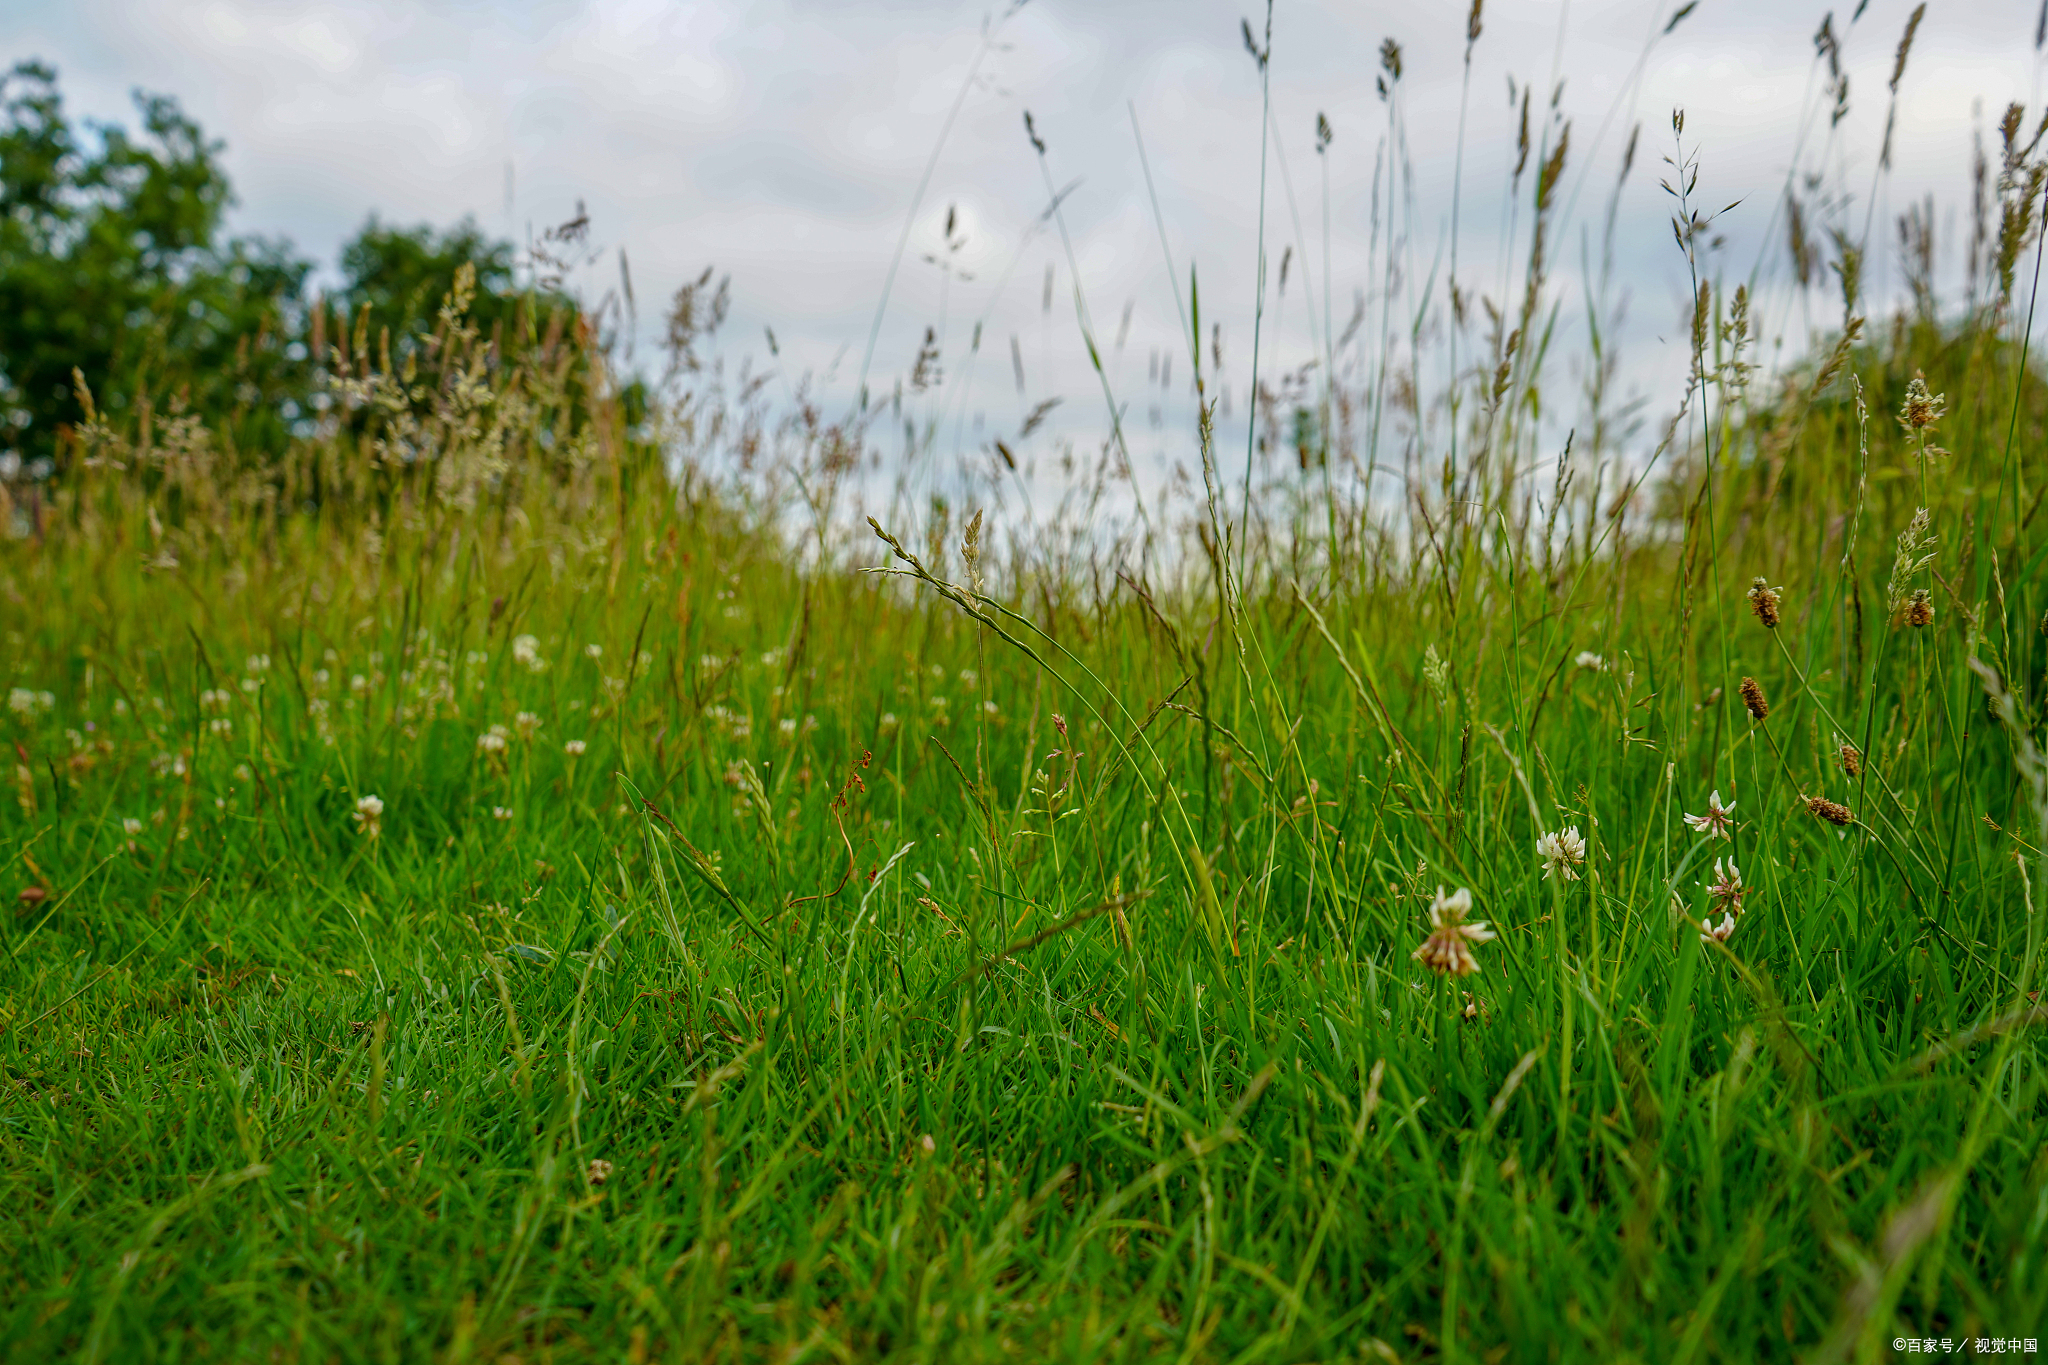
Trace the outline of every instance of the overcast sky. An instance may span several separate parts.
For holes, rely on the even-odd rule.
[[[1085,297],[1132,425],[1186,385],[1185,343],[1132,127],[1141,126],[1176,274],[1199,268],[1203,316],[1224,326],[1226,371],[1241,392],[1250,351],[1259,228],[1260,86],[1239,22],[1265,18],[1250,0],[1034,0],[1010,16],[988,2],[500,0],[0,0],[8,53],[55,63],[73,113],[131,121],[130,88],[172,93],[226,146],[242,230],[285,234],[323,261],[367,217],[448,224],[466,215],[516,240],[587,205],[604,261],[585,280],[592,293],[617,282],[617,249],[627,251],[648,339],[665,295],[709,264],[734,278],[726,354],[762,353],[772,325],[791,372],[837,370],[832,392],[849,392],[922,174],[938,148],[874,354],[872,387],[883,393],[910,369],[926,326],[940,328],[956,413],[988,412],[992,434],[1029,401],[1060,395],[1071,431],[1101,425],[1102,399],[1077,339],[1066,250],[1040,216],[1049,196],[1022,117],[1033,113],[1062,202]],[[1706,207],[1737,200],[1715,268],[1742,277],[1784,230],[1776,209],[1795,158],[1856,199],[1845,224],[1861,232],[1887,112],[1886,84],[1911,3],[1873,0],[1852,24],[1855,0],[1704,0],[1665,37],[1673,0],[1490,0],[1472,60],[1462,185],[1459,278],[1496,300],[1513,292],[1527,244],[1527,203],[1510,219],[1518,88],[1533,87],[1537,134],[1555,84],[1572,139],[1554,255],[1559,283],[1574,290],[1588,230],[1593,247],[1632,127],[1643,134],[1618,215],[1616,289],[1627,293],[1627,381],[1653,391],[1683,374],[1686,278],[1659,185],[1674,106],[1684,106]],[[1375,88],[1383,38],[1398,40],[1414,199],[1402,209],[1403,300],[1446,270],[1467,4],[1279,1],[1273,18],[1266,365],[1277,371],[1315,355],[1303,285],[1325,291],[1340,331],[1361,288],[1377,292],[1373,193],[1385,152],[1389,109]],[[2037,0],[1974,0],[1930,7],[1899,93],[1893,168],[1879,190],[1872,270],[1880,289],[1897,283],[1891,219],[1920,194],[1935,195],[1950,271],[1967,228],[1973,129],[1992,139],[2005,102],[2038,97]],[[1850,114],[1831,142],[1812,36],[1831,7],[1851,82]],[[932,263],[950,205],[965,241],[948,273]],[[1765,322],[1797,350],[1807,318],[1781,309]],[[971,390],[959,387],[975,322],[985,331]],[[1175,351],[1170,390],[1148,389],[1164,351]],[[1335,133],[1325,158],[1314,147],[1319,111]],[[1277,263],[1297,243],[1283,299]],[[1056,278],[1055,306],[1043,309],[1047,265]],[[1583,312],[1559,325],[1582,340]]]

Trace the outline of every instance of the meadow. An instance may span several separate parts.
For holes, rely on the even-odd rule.
[[[1445,392],[1420,398],[1370,334],[1266,417],[1248,465],[1207,418],[1185,440],[1204,487],[1127,534],[999,522],[970,498],[869,498],[874,434],[691,361],[649,406],[627,402],[599,329],[533,308],[498,336],[470,324],[464,282],[414,344],[321,312],[309,339],[333,403],[283,460],[251,460],[176,400],[105,418],[80,375],[81,420],[52,480],[10,490],[0,568],[11,793],[1,812],[0,1342],[13,1360],[1733,1361],[1887,1359],[1913,1348],[2031,1351],[2048,1317],[2039,881],[2048,825],[2043,699],[2048,404],[2031,335],[2043,165],[2015,118],[1963,298],[1873,311],[1851,236],[1789,248],[1834,325],[1782,373],[1759,370],[1748,287],[1702,270],[1683,128],[1671,164],[1677,268],[1693,272],[1692,379],[1638,450],[1589,420],[1561,456],[1533,414],[1576,399],[1549,347],[1544,231],[1564,151],[1532,166],[1522,291],[1430,333],[1455,349]],[[708,310],[677,308],[679,358]],[[1198,313],[1187,359],[1207,407]]]

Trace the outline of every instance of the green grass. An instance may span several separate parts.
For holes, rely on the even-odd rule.
[[[26,536],[0,545],[15,787],[0,820],[0,866],[24,897],[1,931],[0,1340],[16,1360],[1719,1360],[1888,1358],[1894,1335],[2037,1337],[2048,1315],[2048,1198],[2035,901],[2043,833],[2039,382],[2014,401],[2021,319],[2007,309],[1947,329],[1909,320],[1766,404],[1727,362],[1735,332],[1703,326],[1702,444],[1679,436],[1636,496],[1519,479],[1534,440],[1490,355],[1468,383],[1461,465],[1415,465],[1404,511],[1316,470],[1267,469],[1250,547],[1212,510],[1116,565],[1109,546],[1011,543],[979,594],[957,527],[892,525],[924,567],[828,530],[823,555],[793,551],[781,515],[699,468],[674,486],[568,352],[493,368],[451,317],[435,369],[409,388],[353,359],[369,400],[278,467],[245,471],[199,432],[87,430]],[[1415,960],[1436,889],[1466,887],[1495,931],[1470,978],[1440,979]],[[1888,609],[1896,537],[1926,505],[1935,558],[1896,582],[1932,593],[1933,624],[1911,628]],[[778,446],[826,526],[849,494],[835,441]],[[1950,400],[1933,474],[1893,419],[1916,367]],[[1701,941],[1713,863],[1732,856],[1750,889],[1727,943]],[[1571,825],[1587,840],[1579,878],[1544,877],[1537,836]],[[1753,576],[1784,584],[1783,625],[1766,630],[1743,597]],[[1737,804],[1727,844],[1686,827],[1714,790]],[[1760,724],[1737,697],[1748,676],[1772,699]],[[384,802],[374,839],[354,816],[367,795]],[[1801,798],[1851,807],[1840,829]],[[380,435],[422,458],[375,460]]]

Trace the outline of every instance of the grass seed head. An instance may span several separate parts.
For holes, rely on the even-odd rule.
[[[1802,797],[1809,812],[1816,817],[1836,826],[1849,826],[1855,822],[1855,816],[1848,807],[1823,797]]]
[[[1914,378],[1909,382],[1905,399],[1900,410],[1899,421],[1903,429],[1915,433],[1931,430],[1946,413],[1946,395],[1930,393],[1923,373],[1916,370]]]
[[[1774,629],[1781,623],[1780,605],[1783,588],[1772,588],[1764,577],[1755,577],[1747,595],[1756,618],[1767,628]]]
[[[1753,719],[1763,721],[1769,713],[1769,704],[1761,687],[1753,677],[1744,676],[1741,681],[1739,691],[1746,707]]]
[[[1914,591],[1905,608],[1905,619],[1907,624],[1914,628],[1921,628],[1931,624],[1934,618],[1934,611],[1929,590],[1922,588]]]

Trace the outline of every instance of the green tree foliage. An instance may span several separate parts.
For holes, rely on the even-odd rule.
[[[84,417],[75,376],[83,376],[100,410],[121,426],[142,427],[154,416],[194,413],[235,453],[272,458],[324,408],[319,341],[360,325],[372,346],[387,344],[401,361],[424,344],[463,265],[476,272],[469,320],[500,357],[574,326],[574,304],[556,289],[520,290],[514,248],[466,220],[451,229],[388,226],[373,215],[339,253],[341,284],[321,308],[308,297],[313,265],[282,238],[229,235],[224,217],[235,201],[217,140],[210,140],[172,97],[136,92],[140,133],[110,124],[74,123],[66,114],[53,67],[26,60],[0,76],[0,448],[32,463],[56,454],[69,427]]]
[[[118,414],[152,392],[174,396],[174,402],[224,414],[248,408],[268,390],[290,382],[285,348],[253,343],[279,337],[295,323],[309,265],[282,240],[222,236],[223,215],[235,200],[214,142],[167,96],[136,93],[141,132],[110,125],[76,126],[66,117],[52,67],[29,60],[0,77],[0,405],[17,447],[30,456],[50,452],[62,427],[79,416],[73,373],[83,373],[100,391],[102,404]]]
[[[444,233],[425,223],[408,228],[388,226],[373,215],[341,251],[339,264],[346,284],[333,301],[351,316],[367,305],[377,326],[389,328],[393,350],[401,354],[418,343],[419,335],[433,331],[441,304],[453,288],[458,270],[466,264],[474,268],[477,293],[469,314],[484,336],[491,336],[512,320],[516,293],[514,252],[510,243],[490,238],[469,218]]]

